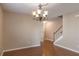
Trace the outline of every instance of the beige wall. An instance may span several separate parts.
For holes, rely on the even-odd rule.
[[[25,47],[36,45],[40,45],[40,42],[42,38],[42,34],[41,36],[42,32],[42,23],[38,22],[34,20],[33,19],[31,16],[23,14],[12,13],[8,12],[4,12],[4,40],[3,45],[5,49],[12,49],[16,48]]]
[[[74,12],[63,15],[63,39],[61,39],[61,40],[57,42],[57,44],[66,48],[72,50],[76,52],[76,51],[79,52],[79,16],[75,16],[78,15],[79,15],[79,11],[75,11],[77,12]]]
[[[3,24],[3,14],[1,6],[0,7],[0,48],[2,48],[2,36],[3,32],[2,34],[2,30],[3,26],[2,28]]]
[[[47,40],[49,40],[53,41],[53,34],[62,24],[62,18],[58,17],[56,18],[54,18],[46,22],[46,36]]]
[[[64,37],[64,42],[66,43],[65,46],[74,50],[79,51],[79,16],[77,18],[76,15],[79,15],[79,12],[79,11],[75,11],[77,12],[73,12],[69,14],[64,15],[63,19],[64,21],[63,25],[64,25],[63,29],[64,33],[63,31]]]
[[[2,32],[3,26],[3,14],[1,6],[0,7],[0,48],[1,48],[2,48],[2,42],[3,30]],[[0,49],[0,50],[0,54],[2,50]]]

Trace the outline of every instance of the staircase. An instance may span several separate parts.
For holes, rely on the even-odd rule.
[[[52,43],[56,46],[64,49],[72,52],[73,53],[74,53],[74,52],[79,54],[79,50],[76,50],[79,48],[76,49],[74,45],[74,48],[70,47],[66,45],[67,43],[68,42],[64,42],[63,33],[63,26],[61,26],[53,33],[54,39],[54,43]],[[71,53],[70,52],[70,54],[71,54]],[[73,54],[73,55],[74,55],[75,54]]]
[[[63,36],[63,26],[60,26],[53,34],[54,39],[53,37],[54,41],[55,42],[56,42],[62,38]]]

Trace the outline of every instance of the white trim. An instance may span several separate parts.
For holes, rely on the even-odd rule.
[[[52,42],[55,40],[49,39],[44,39]],[[41,40],[41,42],[44,42],[44,40]]]
[[[47,39],[47,40],[51,41],[55,41],[52,39]]]
[[[68,50],[76,53],[79,53],[79,51],[77,51],[67,47],[54,43],[54,45],[60,47]]]
[[[62,34],[59,38],[54,41],[54,43],[55,43],[61,40],[62,38],[63,40],[63,36]]]
[[[24,47],[16,48],[5,50],[3,51],[6,52],[16,50],[25,49],[23,48],[28,48],[40,46],[40,43],[39,45],[35,45]]]
[[[49,41],[55,41],[52,39],[45,39]]]

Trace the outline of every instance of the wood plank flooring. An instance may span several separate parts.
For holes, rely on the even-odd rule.
[[[44,41],[42,47],[43,45],[43,55],[48,56],[79,56],[79,53],[76,53],[65,49],[54,45],[53,42],[49,41],[50,40],[46,40]]]
[[[41,56],[42,54],[42,50],[40,46],[37,47],[29,48],[17,50],[12,51],[4,52],[3,56]]]
[[[48,40],[43,41],[45,42],[41,42],[41,46],[37,47],[30,48],[18,50],[6,52],[4,52],[3,56],[79,56],[79,53],[77,53],[64,49],[53,45],[53,42],[52,42]]]

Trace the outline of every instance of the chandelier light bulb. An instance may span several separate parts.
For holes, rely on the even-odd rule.
[[[45,13],[44,15],[43,13],[43,17],[46,17]]]
[[[34,17],[36,14],[36,12],[34,10],[33,13]]]
[[[38,14],[41,14],[41,10],[39,8],[37,11]]]
[[[36,17],[39,17],[38,13],[37,15],[36,13]]]
[[[44,14],[47,15],[48,15],[48,11],[44,11]]]

